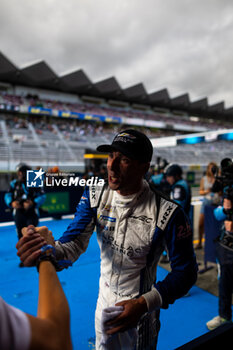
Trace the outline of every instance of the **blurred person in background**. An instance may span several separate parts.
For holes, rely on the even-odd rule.
[[[187,182],[182,177],[183,172],[181,167],[177,164],[170,164],[164,169],[166,179],[168,183],[169,183],[171,187],[170,198],[174,200],[176,202],[181,205],[187,215],[189,216],[190,212],[191,202],[191,191],[189,186]]]
[[[28,165],[24,164],[19,164],[17,168],[17,179],[12,180],[10,183],[10,187],[9,191],[5,195],[4,199],[7,206],[12,209],[12,213],[15,223],[19,240],[22,236],[21,229],[31,224],[37,227],[39,219],[39,213],[38,208],[45,202],[46,196],[41,188],[34,188],[32,187],[28,188],[26,184],[26,177],[27,171],[32,169]]]
[[[159,157],[157,159],[157,163],[156,167],[157,171],[157,174],[152,175],[149,182],[151,183],[154,188],[167,195],[170,196],[171,188],[171,186],[166,179],[166,177],[164,173],[164,169],[167,167],[168,163],[166,159],[163,159]]]
[[[200,185],[200,190],[199,192],[201,196],[204,196],[204,198],[201,206],[199,219],[198,232],[198,242],[195,248],[196,249],[201,249],[202,247],[202,241],[204,234],[204,211],[205,205],[213,203],[212,202],[212,197],[214,197],[214,193],[211,197],[212,187],[215,181],[215,175],[212,168],[217,169],[217,164],[213,162],[210,162],[207,167],[206,172],[206,174],[201,178]]]

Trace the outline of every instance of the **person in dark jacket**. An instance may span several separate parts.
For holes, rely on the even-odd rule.
[[[165,174],[167,182],[171,185],[171,189],[170,198],[174,200],[176,202],[181,205],[187,215],[189,216],[190,209],[191,205],[191,192],[190,188],[188,184],[182,177],[183,172],[181,167],[177,164],[169,164],[165,169]]]
[[[28,165],[24,164],[20,164],[17,168],[17,179],[11,180],[9,191],[5,195],[4,199],[7,206],[12,209],[12,213],[15,223],[19,240],[22,236],[21,232],[22,228],[31,225],[38,226],[39,214],[38,208],[45,202],[46,196],[41,188],[28,188],[26,184],[26,177],[27,171],[32,169]]]

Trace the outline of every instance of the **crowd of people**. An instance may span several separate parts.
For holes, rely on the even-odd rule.
[[[105,116],[113,116],[123,118],[137,118],[145,120],[162,121],[168,125],[179,124],[192,127],[201,126],[210,129],[218,129],[219,127],[232,128],[232,124],[229,122],[225,122],[221,121],[221,124],[216,121],[209,122],[208,120],[198,119],[195,121],[186,116],[173,115],[172,113],[165,113],[157,112],[152,109],[138,110],[130,106],[120,107],[113,106],[106,103],[102,104],[97,104],[84,102],[80,99],[77,98],[77,102],[68,102],[42,98],[37,95],[28,94],[24,96],[15,95],[2,92],[0,94],[0,102],[4,103],[7,105],[13,105],[18,107],[23,105],[32,107],[47,108],[55,110],[83,113],[90,113]]]
[[[14,135],[15,130],[28,130],[28,124],[31,123],[33,124],[35,131],[39,136],[43,135],[49,132],[51,134],[57,135],[57,131],[54,127],[54,124],[62,134],[67,141],[75,141],[77,142],[82,141],[82,142],[86,141],[86,137],[100,137],[104,135],[106,137],[114,135],[120,129],[124,126],[116,124],[114,125],[101,122],[89,122],[76,119],[69,119],[69,120],[58,118],[60,119],[45,116],[43,117],[33,116],[25,118],[24,117],[12,116],[9,115],[5,120],[8,131],[8,135],[10,136]],[[179,133],[172,131],[162,131],[160,130],[154,131],[149,128],[143,128],[139,128],[149,137],[160,137],[165,136],[176,135]]]
[[[177,299],[185,295],[196,281],[198,268],[193,246],[193,236],[190,219],[191,192],[188,184],[183,177],[182,168],[177,164],[168,164],[164,161],[156,177],[150,167],[153,151],[152,144],[146,135],[134,129],[128,129],[117,133],[111,144],[98,145],[97,151],[108,153],[107,167],[103,171],[103,177],[107,176],[108,182],[102,187],[87,187],[79,203],[73,220],[59,239],[55,241],[49,228],[43,227],[35,228],[36,223],[26,222],[24,231],[17,244],[18,254],[24,267],[39,266],[40,275],[54,267],[58,271],[75,262],[86,250],[92,234],[95,228],[101,252],[101,265],[100,286],[95,318],[96,338],[96,349],[101,350],[107,349],[148,350],[156,348],[160,325],[159,314],[161,308],[167,308]],[[220,311],[215,323],[207,323],[207,328],[212,329],[223,323],[230,322],[231,314],[229,310],[229,289],[232,293],[232,264],[228,258],[228,268],[222,269],[220,281]],[[166,250],[172,269],[162,281],[156,281],[156,267],[161,255]],[[46,322],[53,313],[53,309],[49,314],[43,312],[43,304],[50,293],[51,299],[56,298],[46,283],[47,279],[40,278],[40,290],[41,312]],[[40,341],[34,338],[33,326],[26,339],[28,343],[35,344]],[[226,233],[233,234],[233,222],[224,221]],[[66,317],[65,333],[67,337],[67,349],[71,346],[69,334],[69,324]],[[38,329],[37,338],[43,336],[44,327],[42,323]],[[58,314],[56,319],[57,323],[53,330],[63,325]],[[16,199],[10,196],[11,190],[8,195],[8,202],[11,207]],[[231,209],[229,200],[224,199],[224,209]],[[60,311],[68,315],[67,306],[65,301],[65,310]],[[16,324],[12,331],[16,334],[18,329]],[[55,282],[59,292],[61,293],[59,283]],[[10,330],[6,342],[10,342]],[[45,348],[43,344],[38,343],[41,349]],[[56,278],[54,268],[51,275]],[[59,294],[59,298],[64,298],[64,294]],[[225,276],[231,276],[230,282]]]

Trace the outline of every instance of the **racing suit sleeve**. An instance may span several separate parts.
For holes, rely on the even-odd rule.
[[[155,284],[155,288],[159,293],[162,299],[162,303],[161,307],[165,309],[177,299],[185,295],[193,285],[196,282],[198,269],[192,243],[192,232],[189,220],[183,210],[178,207],[172,216],[164,232],[170,260],[171,268],[171,272],[166,276],[164,280]]]
[[[75,216],[73,220],[69,225],[59,240],[55,242],[56,256],[58,260],[67,259],[73,262],[77,260],[81,254],[85,252],[88,246],[89,241],[94,229],[96,220],[96,208],[91,208],[90,201],[89,193],[89,189],[87,187],[84,192],[76,209]]]

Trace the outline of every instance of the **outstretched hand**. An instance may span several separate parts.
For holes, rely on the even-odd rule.
[[[54,246],[55,242],[51,232],[46,226],[38,227],[34,227],[33,225],[29,225],[29,226],[22,229],[23,236],[16,245],[17,250],[18,250],[17,254],[20,258],[24,265],[25,266],[34,266],[36,261],[41,254],[41,249],[44,245],[49,244]]]
[[[141,297],[137,299],[133,299],[117,303],[116,306],[122,306],[125,308],[124,309],[120,315],[113,319],[107,322],[106,325],[109,329],[106,332],[107,335],[111,335],[119,332],[123,332],[129,329],[134,328],[136,327],[139,321],[143,314],[147,312],[147,305],[145,299]]]
[[[53,236],[52,235],[52,231],[50,231],[46,226],[36,227],[32,226],[34,225],[29,225],[28,227],[24,227],[22,230],[22,232],[23,236],[24,236],[28,234],[38,234],[43,238],[45,239],[47,245],[48,244],[49,244],[53,246],[55,245],[55,241]]]

